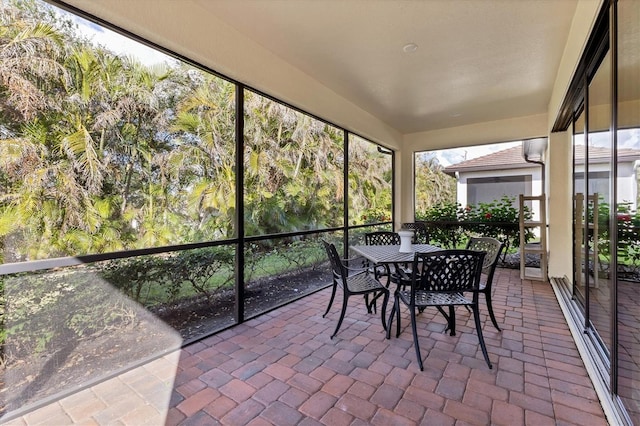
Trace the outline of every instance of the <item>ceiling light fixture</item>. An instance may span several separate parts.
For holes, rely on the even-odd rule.
[[[403,51],[406,53],[411,53],[415,52],[418,48],[418,47],[419,46],[414,43],[409,43],[403,46]]]

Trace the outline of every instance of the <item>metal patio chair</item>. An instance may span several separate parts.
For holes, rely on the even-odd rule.
[[[469,250],[480,251],[486,253],[482,267],[482,274],[478,292],[484,294],[487,307],[491,321],[497,330],[502,331],[498,325],[493,311],[492,302],[492,283],[494,274],[502,251],[504,247],[504,243],[494,238],[488,237],[471,237],[468,242],[466,248]]]
[[[327,309],[323,315],[324,317],[328,314],[336,294],[338,286],[343,289],[343,300],[340,317],[331,338],[335,337],[343,321],[346,311],[349,297],[356,295],[374,295],[383,294],[384,298],[381,311],[381,320],[383,328],[386,330],[386,307],[389,297],[389,290],[372,275],[368,268],[358,268],[348,267],[339,256],[334,244],[327,242],[323,240],[323,244],[327,253],[332,268],[333,282],[332,294]],[[367,308],[369,313],[371,313],[371,308],[368,304]]]
[[[478,306],[480,277],[485,253],[471,250],[443,250],[441,251],[415,254],[413,263],[412,284],[409,290],[398,290],[394,297],[394,303],[387,328],[387,338],[390,338],[392,324],[394,313],[399,312],[401,302],[409,308],[415,350],[420,369],[424,369],[418,341],[416,311],[422,307],[436,307],[445,317],[452,336],[455,335],[455,306],[469,306],[473,313],[476,330],[483,355],[488,366],[492,369],[482,332]],[[400,336],[400,323],[398,319],[396,336]],[[473,298],[469,299],[464,296],[464,292],[470,292]],[[448,306],[448,313],[443,309]]]

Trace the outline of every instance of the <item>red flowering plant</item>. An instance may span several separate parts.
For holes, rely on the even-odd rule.
[[[505,242],[514,247],[519,245],[519,210],[516,205],[515,197],[504,196],[499,200],[488,203],[481,203],[471,206],[467,206],[465,217],[466,222],[465,227],[469,233],[484,236],[493,237]],[[527,205],[525,206],[524,219],[529,221],[532,217],[532,213]],[[531,240],[534,236],[531,230],[528,229],[524,239],[527,241]]]
[[[640,212],[632,209],[631,203],[618,203],[616,212],[617,242],[617,259],[619,272],[629,272],[630,269],[637,276],[640,272]],[[601,199],[598,204],[598,228],[597,243],[601,273],[605,273],[611,262],[610,220],[610,206]],[[592,221],[593,213],[593,208],[590,204],[588,214],[589,221]],[[589,237],[589,242],[592,247],[595,237],[592,233]]]
[[[391,213],[382,209],[367,209],[360,215],[361,222],[365,224],[372,223],[387,222],[391,221]]]
[[[461,246],[465,238],[471,235],[488,236],[507,242],[507,246],[519,247],[519,210],[515,205],[515,197],[505,196],[501,199],[488,203],[480,203],[476,205],[468,205],[463,207],[458,203],[439,203],[415,217],[427,223],[430,240],[442,247],[453,248]],[[529,220],[533,217],[529,208],[525,206],[524,219]],[[525,237],[527,242],[535,236],[529,228]]]

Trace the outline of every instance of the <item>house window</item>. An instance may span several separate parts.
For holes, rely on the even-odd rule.
[[[467,204],[474,205],[481,203],[489,203],[500,199],[505,196],[513,197],[516,201],[519,194],[531,195],[532,180],[531,175],[521,175],[519,176],[506,176],[494,177],[472,178],[467,180]]]
[[[598,194],[600,202],[607,202],[609,199],[609,187],[610,173],[606,171],[600,172],[590,172],[588,181],[589,183],[588,194]],[[579,193],[585,193],[583,173],[574,175],[575,192]]]

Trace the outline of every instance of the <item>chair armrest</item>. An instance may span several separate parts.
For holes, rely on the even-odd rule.
[[[369,268],[367,267],[349,267],[345,265],[344,265],[348,272],[353,273],[353,272],[357,273],[369,271]]]
[[[369,266],[369,262],[366,258],[359,256],[361,257],[342,258],[341,261],[346,268],[347,266],[347,269],[351,269],[355,267],[348,265],[352,264],[357,264],[364,265],[356,269],[366,269],[368,264]]]

